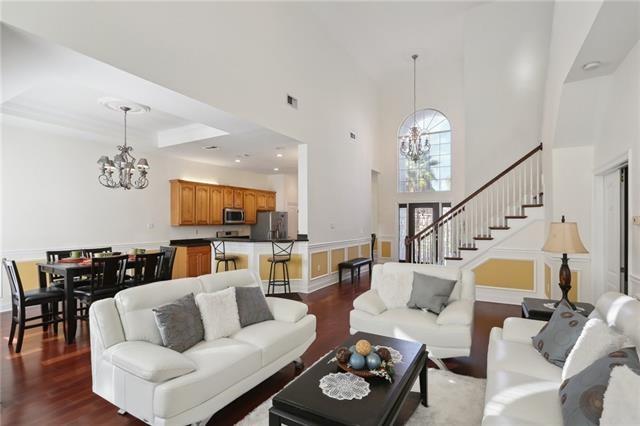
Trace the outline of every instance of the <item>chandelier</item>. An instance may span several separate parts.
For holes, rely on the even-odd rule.
[[[409,130],[407,134],[399,136],[400,146],[400,153],[405,157],[413,162],[417,162],[423,158],[430,150],[430,144],[427,135],[428,135],[427,131],[418,126],[416,112],[416,61],[419,55],[415,54],[412,55],[413,63],[413,125]]]
[[[115,155],[112,161],[108,156],[104,155],[99,158],[98,162],[100,173],[97,180],[104,186],[112,189],[121,188],[128,190],[133,188],[138,189],[143,189],[147,187],[149,183],[147,176],[149,165],[147,160],[143,158],[137,160],[131,154],[133,147],[127,145],[127,113],[132,110],[132,107],[124,105],[115,105],[112,103],[104,103],[104,105],[112,109],[119,108],[124,114],[124,144],[116,147],[121,152]],[[135,112],[145,112],[149,110],[147,106],[136,106]],[[138,176],[134,180],[134,175],[137,170]]]

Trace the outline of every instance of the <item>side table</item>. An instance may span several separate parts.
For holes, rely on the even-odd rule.
[[[549,307],[549,304],[554,304],[557,300],[533,298],[523,298],[523,301],[521,305],[522,310],[521,317],[523,318],[548,321],[552,315],[555,309],[553,307]],[[594,306],[588,303],[574,303],[579,313],[587,317],[593,310]]]

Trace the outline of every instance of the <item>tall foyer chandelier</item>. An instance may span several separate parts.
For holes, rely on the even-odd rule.
[[[143,189],[147,187],[149,183],[147,176],[149,166],[148,161],[144,158],[137,159],[131,155],[133,148],[127,144],[127,114],[133,109],[134,113],[148,112],[150,108],[143,105],[124,105],[112,99],[100,100],[105,106],[111,109],[118,109],[124,113],[124,144],[117,146],[120,154],[116,154],[112,160],[106,155],[101,156],[97,162],[99,166],[100,173],[98,179],[101,185],[113,189],[121,188],[128,190],[133,188],[138,189]],[[134,180],[134,175],[137,170],[138,175]]]
[[[400,146],[400,153],[405,157],[413,162],[417,162],[423,158],[430,150],[430,144],[427,136],[428,134],[425,130],[418,126],[416,112],[416,61],[419,55],[416,54],[412,55],[413,63],[413,125],[406,134],[399,136]]]

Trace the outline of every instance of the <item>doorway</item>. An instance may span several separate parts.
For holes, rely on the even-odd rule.
[[[605,291],[616,291],[628,295],[628,202],[629,198],[628,185],[628,165],[623,166],[609,173],[604,176],[604,259]]]
[[[451,206],[450,202],[439,203],[435,202],[422,202],[418,203],[399,204],[399,208],[398,250],[399,256],[399,261],[403,262],[406,258],[405,243],[405,239],[407,235],[412,236],[424,229],[430,225],[449,210]]]

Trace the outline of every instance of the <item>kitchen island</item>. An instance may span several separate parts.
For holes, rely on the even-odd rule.
[[[260,278],[266,291],[269,277],[270,265],[269,258],[273,256],[272,242],[286,244],[287,241],[293,241],[292,257],[288,266],[292,292],[309,292],[309,250],[307,237],[298,237],[300,238],[284,240],[274,240],[245,237],[226,237],[204,238],[212,243],[223,241],[225,245],[226,255],[234,255],[238,257],[237,264],[237,269],[249,269]],[[216,269],[215,255],[212,249],[212,265],[211,269],[214,273]],[[276,274],[276,279],[282,279],[282,271],[277,267]],[[220,271],[224,271],[224,261],[220,265]]]

